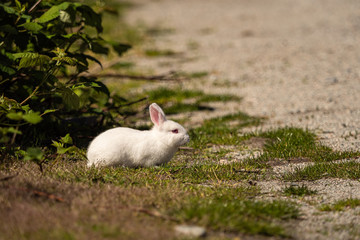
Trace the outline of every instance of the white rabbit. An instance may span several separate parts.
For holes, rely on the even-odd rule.
[[[90,144],[87,151],[88,167],[93,166],[111,166],[146,167],[153,166],[165,163],[171,160],[171,159],[179,147],[189,142],[189,136],[184,128],[179,124],[171,120],[167,120],[163,111],[156,103],[152,103],[149,108],[151,120],[155,126],[150,130],[142,131],[129,128],[120,127],[111,129],[104,132],[97,136]]]

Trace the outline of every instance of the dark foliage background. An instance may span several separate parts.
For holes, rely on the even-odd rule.
[[[1,160],[5,159],[8,154],[21,156],[27,154],[22,150],[30,146],[44,147],[49,145],[53,139],[58,139],[63,136],[56,147],[59,151],[59,144],[73,144],[72,140],[68,133],[77,141],[93,130],[112,122],[115,115],[120,113],[119,106],[126,100],[118,96],[110,96],[109,89],[96,78],[88,77],[81,74],[87,71],[91,62],[101,65],[97,56],[114,53],[121,55],[130,48],[130,45],[107,40],[101,38],[102,29],[102,12],[95,12],[91,7],[81,3],[51,0],[45,1],[28,1],[8,0],[0,2],[0,148]],[[27,153],[31,158],[43,158],[40,150],[31,148]]]

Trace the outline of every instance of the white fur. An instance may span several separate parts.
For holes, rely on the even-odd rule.
[[[141,131],[129,128],[120,127],[111,129],[104,132],[97,136],[90,144],[87,151],[88,165],[89,167],[93,165],[98,166],[109,166],[146,167],[153,166],[165,163],[171,160],[171,159],[180,146],[185,144],[189,141],[189,137],[185,129],[179,124],[171,120],[167,120],[163,111],[156,103],[152,103],[149,108],[151,119],[155,126],[150,130],[146,131]],[[179,133],[172,133],[176,128]]]

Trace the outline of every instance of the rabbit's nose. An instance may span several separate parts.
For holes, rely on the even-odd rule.
[[[189,142],[190,140],[190,139],[189,135],[186,135],[185,138],[185,144]]]

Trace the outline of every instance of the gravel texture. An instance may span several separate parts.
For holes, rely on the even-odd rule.
[[[129,54],[128,59],[135,58],[137,66],[160,73],[171,71],[197,72],[204,71],[209,73],[205,80],[191,82],[189,87],[200,87],[209,93],[231,93],[242,97],[243,101],[239,104],[220,105],[215,112],[206,116],[219,115],[227,111],[242,111],[255,116],[267,117],[265,124],[250,131],[288,126],[293,126],[310,129],[318,135],[321,142],[337,150],[360,150],[360,13],[360,0],[291,0],[222,0],[180,0],[135,0],[136,7],[129,11],[127,21],[131,24],[145,23],[149,28],[168,30],[169,34],[161,34],[145,44],[145,48],[169,49],[178,53],[172,57],[148,58]],[[293,236],[298,239],[355,239],[360,236],[360,208],[339,212],[319,212],[315,206],[347,197],[360,197],[360,181],[336,179],[324,179],[316,181],[303,183],[320,193],[310,199],[303,199],[298,201],[304,214],[303,219],[294,226]],[[264,195],[275,194],[288,183],[277,181],[259,182]],[[292,170],[294,166],[280,166],[274,169],[281,173]],[[204,114],[193,116],[195,121],[204,118]],[[233,153],[234,158],[241,158],[242,153]],[[309,163],[298,163],[304,165]]]

